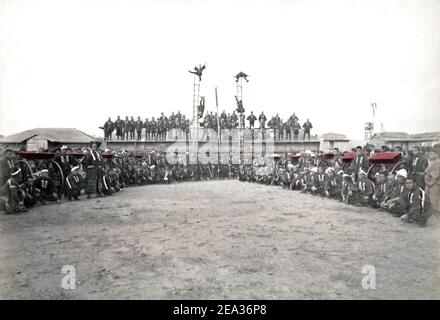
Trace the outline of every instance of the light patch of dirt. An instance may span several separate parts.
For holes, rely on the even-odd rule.
[[[27,213],[16,215],[0,215],[0,298],[25,299],[410,299],[440,299],[439,236],[439,217],[432,217],[426,229],[404,223],[388,214],[373,209],[352,207],[335,201],[274,187],[233,181],[210,181],[138,187],[123,190],[112,197],[38,206]],[[64,265],[72,265],[76,268],[77,286],[76,290],[64,290],[61,286],[62,275],[61,270]],[[376,270],[376,290],[364,290],[360,284],[364,276],[361,272],[363,265],[373,265]]]

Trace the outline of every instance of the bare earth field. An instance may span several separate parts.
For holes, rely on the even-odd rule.
[[[404,223],[386,213],[366,208],[355,208],[335,201],[272,187],[233,181],[214,181],[149,186],[126,189],[111,197],[39,206],[26,213],[18,215],[0,214],[0,298],[49,299],[355,299],[405,299],[440,298],[440,218],[432,217],[426,229]],[[77,285],[76,290],[66,290],[61,287],[62,274],[61,270],[64,265],[75,266]],[[376,290],[366,290],[361,287],[363,265],[373,265],[376,270]]]

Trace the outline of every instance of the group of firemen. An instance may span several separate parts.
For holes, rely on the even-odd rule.
[[[104,138],[108,140],[112,140],[114,131],[118,140],[172,140],[181,138],[186,139],[190,139],[190,120],[179,112],[173,113],[168,117],[161,113],[160,117],[146,118],[144,122],[139,115],[136,120],[132,117],[126,116],[124,120],[119,116],[113,122],[110,116],[101,128],[104,130]],[[239,128],[240,121],[245,125],[245,120],[248,120],[248,128],[252,129],[256,128],[255,123],[259,122],[259,129],[265,130],[270,128],[274,133],[274,140],[296,140],[310,138],[312,124],[308,119],[301,125],[298,117],[294,112],[285,122],[277,114],[268,119],[263,111],[257,118],[252,112],[246,117],[244,113],[237,114],[235,110],[231,114],[224,111],[219,115],[217,113],[207,112],[203,118],[202,123],[203,128],[217,131],[218,129],[225,130],[231,130]],[[302,130],[302,136],[299,135]]]
[[[440,145],[436,145],[422,154],[420,147],[414,147],[410,156],[404,156],[405,161],[402,166],[393,172],[384,166],[371,177],[368,176],[369,161],[365,150],[360,146],[355,148],[356,156],[348,166],[343,164],[341,155],[338,149],[334,150],[335,158],[323,161],[321,157],[311,152],[303,152],[297,163],[293,163],[290,153],[274,162],[268,162],[262,161],[253,166],[240,166],[238,178],[242,181],[255,182],[268,185],[280,185],[291,190],[296,190],[318,196],[336,199],[342,202],[356,206],[363,206],[375,208],[401,218],[404,222],[414,222],[423,228],[434,211],[439,213],[440,191]]]
[[[231,160],[223,164],[218,164],[189,161],[189,154],[171,164],[160,153],[154,152],[138,157],[124,151],[118,152],[107,150],[103,153],[98,150],[98,142],[91,142],[78,161],[66,152],[65,146],[56,150],[54,159],[63,172],[64,184],[54,178],[53,169],[44,162],[32,162],[32,173],[25,174],[17,164],[17,154],[8,148],[0,159],[0,208],[9,213],[25,211],[38,203],[57,202],[63,198],[69,201],[77,201],[83,193],[88,198],[109,196],[122,189],[132,186],[150,184],[219,179],[234,179],[271,185],[280,185],[286,188],[324,197],[333,198],[355,206],[367,206],[388,212],[404,221],[417,223],[421,226],[426,226],[427,221],[433,212],[439,212],[440,192],[440,144],[422,152],[419,147],[414,147],[410,156],[403,155],[405,162],[401,168],[392,172],[385,166],[372,177],[368,175],[369,162],[368,155],[362,146],[355,147],[356,156],[349,165],[344,165],[340,151],[335,148],[332,159],[323,160],[322,155],[307,151],[299,155],[295,163],[291,154],[287,154],[274,161],[267,161],[267,158],[256,159],[249,165],[239,165]]]
[[[161,116],[157,118],[153,117],[150,119],[146,118],[144,122],[139,115],[136,120],[132,117],[126,116],[124,120],[119,116],[113,122],[110,116],[102,128],[104,131],[104,138],[107,140],[112,140],[114,131],[117,140],[141,140],[143,136],[147,140],[159,140],[174,139],[173,134],[177,135],[185,133],[189,135],[190,122],[187,118],[178,111],[176,114],[174,112],[168,117],[161,113]]]
[[[98,143],[92,142],[86,150],[80,160],[76,160],[63,147],[55,150],[54,160],[58,163],[63,172],[64,180],[62,186],[59,180],[54,177],[54,172],[49,162],[29,160],[34,172],[25,174],[17,164],[18,156],[14,151],[7,149],[0,159],[1,180],[0,185],[0,208],[9,213],[26,211],[38,203],[57,202],[64,198],[69,201],[79,201],[82,194],[88,198],[109,196],[127,187],[151,184],[220,179],[237,179],[238,166],[229,161],[223,164],[202,163],[190,164],[188,152],[183,159],[178,159],[172,164],[168,163],[163,154],[154,151],[140,157],[132,155],[125,151],[116,152],[106,149],[104,153],[97,150]],[[108,158],[103,155],[110,155]]]

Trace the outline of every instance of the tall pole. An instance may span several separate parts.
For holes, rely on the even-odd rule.
[[[198,107],[200,91],[200,81],[197,75],[194,75],[193,88],[193,126],[192,130],[193,150],[193,158],[198,164]]]
[[[218,92],[217,94],[218,87],[215,87],[215,91],[216,107],[216,114],[217,130],[217,134],[218,150],[218,154],[217,163],[220,164],[220,138],[221,140],[220,133],[219,117],[218,100]]]

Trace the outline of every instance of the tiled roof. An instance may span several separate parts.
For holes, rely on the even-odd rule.
[[[19,143],[24,142],[36,135],[42,136],[48,140],[52,142],[75,143],[88,143],[95,138],[77,129],[73,128],[37,128],[30,130],[24,131],[19,133],[4,137],[0,142],[9,143]]]

